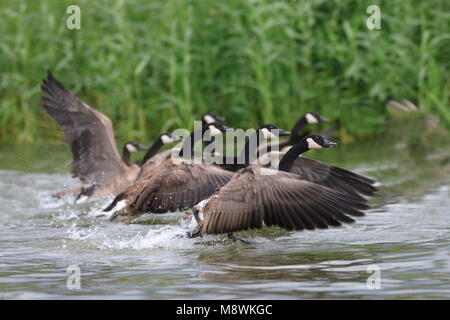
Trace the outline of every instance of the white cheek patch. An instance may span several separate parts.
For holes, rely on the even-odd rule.
[[[319,149],[323,148],[322,146],[317,143],[311,138],[307,138],[308,148],[311,149]]]
[[[204,117],[204,121],[208,124],[216,122],[216,120],[210,115],[205,115]]]
[[[137,152],[139,151],[135,146],[131,144],[127,144],[127,150],[132,153],[133,152]]]
[[[166,135],[163,135],[161,138],[162,143],[165,144],[169,144],[175,141],[170,137]]]
[[[262,131],[264,139],[274,139],[279,138],[276,135],[266,128],[263,128]]]
[[[112,214],[119,211],[123,209],[128,205],[128,201],[126,200],[123,200],[119,201],[116,205],[110,212]]]
[[[193,231],[197,228],[198,224],[195,218],[192,214],[188,223],[187,228],[188,230]],[[199,215],[200,220],[203,220],[203,213],[200,211],[198,215]]]
[[[306,114],[306,119],[308,124],[314,124],[319,122],[317,118],[311,114],[309,113]]]
[[[204,199],[206,200],[203,200],[196,205],[195,208],[200,212],[204,211],[203,210],[203,209],[207,203],[208,201],[208,199]]]
[[[217,128],[213,126],[212,125],[209,129],[210,131],[210,135],[212,136],[216,136],[222,134],[222,131],[221,131]]]

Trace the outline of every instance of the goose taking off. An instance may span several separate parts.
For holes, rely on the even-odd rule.
[[[94,189],[85,189],[80,195],[80,197],[87,196],[89,200],[91,197],[98,198],[110,195],[117,195],[128,189],[137,182],[142,175],[144,175],[153,167],[160,164],[165,159],[170,156],[170,152],[168,155],[165,151],[158,154],[157,152],[162,146],[183,140],[180,138],[175,136],[170,133],[164,133],[157,138],[149,149],[141,163],[143,163],[137,176],[134,181],[131,181],[125,188],[123,187],[122,176],[112,180]]]
[[[367,196],[372,196],[378,190],[372,185],[376,183],[374,180],[345,169],[326,163],[317,160],[311,159],[302,156],[293,158],[292,161],[284,162],[285,167],[282,169],[300,176],[304,180],[319,184],[338,191],[346,193],[363,201],[362,195]],[[280,160],[287,156],[287,153],[278,151],[272,151],[262,155],[255,163],[275,169],[280,169]]]
[[[322,229],[355,221],[349,216],[364,216],[360,210],[368,209],[367,200],[353,197],[353,196],[303,179],[298,175],[286,171],[292,167],[292,163],[301,154],[311,149],[319,149],[337,146],[319,135],[308,135],[295,145],[283,157],[279,165],[279,170],[252,165],[238,171],[228,183],[207,199],[194,206],[194,216],[198,223],[197,228],[189,235],[193,237],[209,234],[220,234],[255,228],[260,228],[264,225],[271,226],[276,225],[289,230]]]
[[[258,147],[258,155],[275,150],[282,150],[296,143],[309,133],[301,132],[308,124],[316,124],[324,122],[328,122],[331,121],[322,116],[317,112],[308,112],[301,116],[297,121],[293,127],[290,134],[288,139],[281,141],[270,142],[262,144]],[[334,126],[327,130],[322,136],[329,138],[335,130]]]
[[[264,124],[255,129],[255,132],[250,136],[249,136],[242,150],[238,156],[222,156],[224,155],[215,156],[214,159],[215,165],[219,166],[224,169],[230,171],[234,172],[247,166],[256,159],[258,155],[258,151],[261,141],[265,139],[277,139],[284,136],[290,136],[291,133],[279,128],[275,125],[271,124]]]
[[[117,149],[111,120],[103,114],[92,108],[67,89],[48,72],[47,79],[43,80],[42,89],[43,96],[42,103],[44,108],[47,112],[57,123],[63,132],[66,142],[70,148],[72,155],[72,168],[71,172],[73,177],[78,177],[87,188],[92,190],[116,179],[117,190],[122,190],[135,179],[139,171],[139,166],[129,163],[129,153],[144,150],[140,144],[133,142],[126,143],[123,149],[123,158],[121,158]],[[81,189],[71,189],[67,193],[73,192]],[[56,194],[62,195],[64,191]]]
[[[218,188],[226,183],[234,173],[222,169],[213,165],[192,163],[192,159],[188,158],[184,152],[193,150],[195,143],[202,138],[206,131],[210,131],[211,137],[224,133],[228,128],[218,123],[213,123],[202,127],[200,133],[195,130],[185,140],[181,150],[174,150],[179,154],[175,157],[169,158],[165,160],[159,165],[150,169],[137,180],[134,184],[118,195],[108,207],[104,211],[103,215],[108,216],[111,221],[119,215],[136,215],[146,212],[161,213],[191,208],[200,201],[208,197]]]
[[[166,144],[183,140],[168,133],[167,133],[160,136],[159,144],[158,139],[146,154],[140,163],[141,167],[141,170],[137,178],[138,179],[145,174],[150,170],[158,165],[163,161],[169,158],[171,155],[172,150],[168,149],[157,154],[157,152],[161,146],[160,142],[161,143]],[[206,126],[213,123],[226,119],[211,112],[206,112],[201,116],[202,122],[202,126]]]

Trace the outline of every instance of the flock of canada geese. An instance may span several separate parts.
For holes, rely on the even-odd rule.
[[[114,195],[114,199],[107,207],[95,215],[108,217],[110,221],[119,216],[135,216],[146,213],[186,212],[182,219],[188,229],[187,236],[194,237],[210,234],[226,234],[231,240],[240,240],[233,236],[233,232],[270,226],[277,226],[290,230],[312,230],[339,226],[343,223],[352,223],[355,217],[363,216],[362,210],[368,209],[367,198],[375,193],[374,180],[339,167],[301,156],[309,150],[336,147],[336,143],[328,141],[333,128],[322,134],[308,134],[303,130],[307,125],[329,121],[316,112],[308,112],[297,121],[289,133],[272,124],[263,124],[254,131],[256,147],[249,137],[238,156],[232,157],[214,153],[223,160],[212,163],[194,162],[185,156],[183,150],[193,150],[197,138],[206,134],[216,137],[232,129],[222,124],[224,119],[210,112],[202,114],[202,128],[194,130],[188,138],[182,139],[170,133],[162,133],[149,148],[135,142],[127,142],[123,147],[121,155],[117,149],[111,119],[92,108],[67,89],[49,72],[42,85],[42,103],[44,108],[60,127],[72,154],[72,176],[81,179],[82,186],[57,192],[54,197],[74,196],[77,202]],[[147,152],[138,164],[131,163],[130,154],[143,150]],[[181,145],[159,152],[162,146],[177,143]],[[268,165],[261,164],[264,157],[272,159]]]

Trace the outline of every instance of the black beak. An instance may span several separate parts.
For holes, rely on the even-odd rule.
[[[225,121],[225,118],[221,116],[215,115],[216,120],[219,121]]]
[[[178,136],[172,135],[171,136],[174,141],[182,141],[183,139],[183,138]]]
[[[280,129],[278,129],[278,134],[279,138],[281,136],[290,136],[291,134],[290,132]]]
[[[330,120],[322,116],[319,116],[320,123],[321,122],[330,122]]]
[[[140,144],[138,144],[138,149],[141,151],[145,151],[149,149],[148,147]]]
[[[332,147],[336,147],[337,145],[337,143],[329,141],[326,139],[324,139],[323,145],[325,148]]]

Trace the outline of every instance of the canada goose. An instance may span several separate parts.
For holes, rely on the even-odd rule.
[[[139,143],[134,141],[131,141],[124,144],[122,151],[121,159],[124,161],[127,166],[131,166],[132,164],[130,161],[131,153],[133,153],[141,151],[147,151],[148,149],[149,148],[145,146],[140,144]]]
[[[119,215],[136,215],[146,212],[161,213],[190,208],[213,193],[219,187],[225,184],[231,177],[233,173],[209,164],[202,164],[191,163],[191,161],[184,152],[193,149],[195,143],[209,130],[212,137],[224,133],[228,128],[218,123],[211,123],[201,128],[201,134],[195,130],[184,140],[182,149],[174,151],[179,154],[175,157],[164,160],[161,164],[146,171],[138,181],[116,197],[110,205],[104,209],[104,215],[108,217],[112,220]]]
[[[216,122],[221,122],[225,121],[225,118],[217,115],[211,112],[207,112],[203,114],[201,118],[202,120],[202,126]],[[208,136],[206,139],[210,141],[203,142],[204,149],[210,145],[214,144],[215,138],[213,137]],[[210,151],[215,152],[214,148]],[[206,132],[209,134],[209,131]]]
[[[357,199],[364,200],[363,196],[372,196],[377,190],[373,185],[376,181],[348,170],[316,160],[301,156],[296,158],[291,162],[289,167],[284,170],[298,175],[304,180],[316,183],[338,191],[346,193]],[[279,166],[286,153],[278,151],[272,151],[259,157],[254,163],[275,169],[279,169]]]
[[[308,135],[290,149],[281,159],[278,170],[252,165],[238,171],[228,183],[207,199],[194,206],[194,217],[198,224],[194,231],[188,235],[192,237],[202,236],[206,234],[220,234],[255,228],[260,228],[264,225],[271,226],[276,225],[289,230],[310,230],[327,228],[331,226],[338,226],[342,223],[351,223],[355,221],[348,216],[364,216],[360,210],[368,209],[367,200],[356,199],[352,196],[303,179],[298,175],[288,172],[299,155],[311,149],[317,149],[335,147],[336,143],[331,142],[319,135]]]
[[[323,122],[330,122],[330,120],[322,116],[317,112],[308,112],[302,117],[298,120],[291,131],[292,134],[290,136],[288,141],[288,145],[292,145],[295,144],[308,134],[309,133],[305,133],[301,134],[300,131],[308,124],[317,124]]]
[[[182,141],[182,139],[169,133],[164,133],[157,138],[144,157],[140,164],[141,168],[139,173],[133,183],[126,188],[122,192],[117,195],[117,197],[122,197],[126,194],[132,194],[134,190],[140,190],[139,186],[146,186],[144,185],[141,184],[146,181],[145,180],[155,168],[159,165],[165,160],[170,158],[171,153],[171,149],[166,150],[162,152],[158,153],[158,151],[162,146],[179,141]],[[105,215],[100,213],[99,215]]]
[[[203,114],[201,118],[202,120],[202,126],[206,126],[205,125],[217,122],[221,122],[225,121],[225,118],[221,116],[215,114],[211,112],[207,112]]]
[[[53,193],[51,197],[59,198],[67,196],[75,196],[76,198],[75,202],[79,201],[82,196],[93,192],[95,188],[91,186],[85,187],[79,187],[66,189]],[[148,150],[148,148],[136,142],[131,141],[125,143],[123,147],[122,152],[121,158],[124,163],[128,166],[134,165],[130,162],[131,153],[135,153],[135,152]],[[114,183],[111,184],[114,185]],[[72,176],[75,177],[77,176]],[[106,183],[107,184],[110,182]]]
[[[161,170],[152,160],[151,167],[148,162],[142,166],[141,172],[135,182],[115,198],[111,204],[103,212],[113,211],[110,216],[115,218],[114,212],[119,210],[121,215],[130,214],[136,214],[141,212],[135,208],[140,206],[138,205],[133,205],[127,206],[127,204],[137,203],[137,198],[155,174]],[[256,147],[260,140],[269,138],[272,133],[276,136],[288,136],[289,133],[271,124],[265,124],[256,129],[255,133],[249,138],[245,145],[241,154],[245,159],[249,159],[252,150],[250,148],[250,141],[253,139],[257,140]],[[240,163],[235,156],[233,159],[221,157],[222,164],[215,164],[228,170],[235,171],[240,168],[244,167],[249,164],[249,160]],[[219,132],[216,130],[206,130],[207,126],[202,127],[202,134],[209,135],[210,132],[215,132],[216,136]],[[193,137],[186,143],[192,143],[187,147],[191,149],[195,143]],[[158,165],[163,161],[158,161]],[[97,215],[106,215],[100,213]],[[194,132],[190,134],[193,136]]]
[[[181,141],[181,138],[175,136],[170,133],[164,133],[159,136],[148,150],[148,151],[141,162],[140,170],[136,177],[133,181],[129,181],[128,185],[124,187],[124,182],[114,179],[96,188],[88,188],[84,189],[77,198],[87,197],[87,199],[94,198],[99,198],[111,195],[115,196],[126,190],[138,180],[140,176],[145,175],[151,168],[156,166],[160,164],[167,157],[162,154],[157,154],[158,150],[163,146],[169,144],[179,141]],[[117,178],[122,179],[122,177],[120,176]]]
[[[386,108],[390,115],[395,119],[402,119],[412,115],[418,115],[424,117],[423,123],[416,123],[413,125],[420,126],[416,129],[420,131],[422,129],[418,128],[421,127],[427,132],[432,132],[442,134],[446,134],[446,130],[440,126],[440,122],[438,117],[432,114],[428,113],[426,114],[421,112],[420,110],[415,104],[408,100],[397,100],[389,96],[386,100]],[[394,124],[398,126],[398,123]]]
[[[141,167],[141,170],[137,178],[137,179],[147,171],[154,167],[158,165],[163,161],[169,158],[171,154],[172,150],[168,149],[160,153],[156,153],[159,149],[157,145],[153,145],[144,157],[140,163]],[[201,116],[202,122],[202,126],[205,126],[209,124],[224,120],[226,119],[211,112],[206,112]],[[171,142],[181,141],[182,139],[166,133],[166,134],[161,135],[159,140],[156,140],[155,144],[160,141],[164,144],[173,143]],[[167,135],[164,139],[163,135]],[[156,152],[152,152],[153,149]]]
[[[405,113],[418,111],[418,109],[411,101],[407,100],[400,101],[395,99],[392,97],[388,97],[386,100],[386,107],[389,113],[390,113],[395,116],[400,116]]]
[[[154,160],[156,157],[160,148],[165,145],[180,141],[182,141],[182,139],[170,133],[163,133],[156,139],[143,158],[140,163],[140,167],[144,167],[147,162],[149,162],[150,159]]]
[[[293,127],[290,134],[289,138],[283,141],[267,142],[269,143],[261,144],[258,148],[258,156],[266,152],[270,152],[276,145],[279,151],[294,144],[301,140],[301,139],[309,133],[301,132],[308,124],[315,124],[323,122],[329,122],[330,120],[322,116],[317,112],[308,112],[301,116],[297,121]],[[322,136],[329,138],[335,129],[334,125],[333,127],[327,130]],[[283,150],[287,151],[288,149]]]
[[[117,190],[121,190],[134,180],[139,171],[139,166],[129,163],[129,154],[143,149],[140,144],[133,142],[126,143],[123,149],[123,159],[119,156],[114,137],[112,123],[109,118],[89,106],[68,90],[48,72],[47,79],[43,80],[42,88],[43,96],[42,101],[44,109],[58,124],[63,132],[66,142],[69,146],[72,154],[72,168],[71,172],[73,177],[78,177],[87,188],[92,190],[111,181],[116,180]],[[77,188],[57,193],[56,197],[66,194],[73,194],[81,189]]]
[[[220,155],[214,157],[214,164],[226,170],[234,172],[247,166],[255,160],[257,156],[257,150],[260,144],[263,139],[272,139],[284,136],[290,136],[291,133],[279,128],[275,125],[271,124],[264,124],[256,128],[254,133],[248,138],[242,150],[238,156],[226,156]]]

